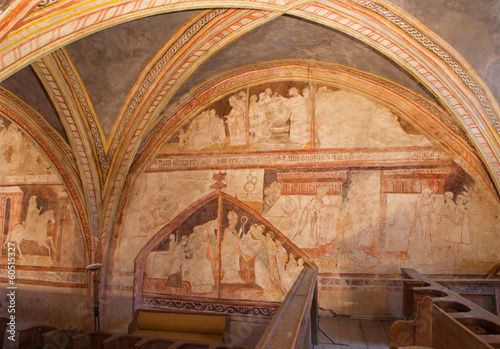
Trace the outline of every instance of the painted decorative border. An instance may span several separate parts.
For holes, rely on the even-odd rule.
[[[261,317],[270,317],[274,316],[280,304],[277,304],[275,308],[258,306],[232,305],[228,304],[185,300],[172,300],[159,298],[143,297],[141,300],[141,308],[171,309],[180,310],[193,310],[203,312],[211,312],[228,314]]]
[[[61,1],[62,0],[42,0],[36,7],[33,11],[34,12],[39,11],[43,9]]]
[[[79,218],[86,244],[87,248],[88,257],[90,257],[92,249],[90,229],[88,223],[85,209],[81,199],[81,193],[65,166],[58,155],[54,151],[44,138],[21,118],[16,111],[0,103],[0,113],[2,113],[8,118],[14,122],[28,134],[38,145],[45,153],[49,159],[54,165],[62,179],[62,180],[66,187],[75,206],[76,211]]]
[[[274,16],[278,14],[257,10],[249,10],[241,11],[228,9],[227,14],[222,15],[212,23],[183,48],[183,56],[165,68],[157,79],[157,85],[147,91],[147,98],[143,98],[134,113],[137,117],[133,117],[125,132],[119,141],[119,147],[120,151],[115,153],[112,161],[110,173],[107,180],[103,203],[104,213],[102,220],[102,231],[107,231],[114,217],[117,203],[127,175],[129,171],[141,140],[149,127],[151,122],[156,119],[170,97],[182,81],[188,77],[192,71],[209,57],[211,53],[217,51],[226,43],[231,41],[243,33],[269,20],[270,16]]]
[[[141,85],[136,92],[122,117],[120,118],[119,125],[116,132],[113,136],[113,140],[108,150],[106,158],[102,160],[103,165],[104,179],[109,171],[110,164],[114,154],[119,145],[122,134],[123,135],[126,126],[135,112],[137,107],[141,104],[143,98],[150,87],[155,81],[164,68],[168,63],[184,46],[187,43],[209,23],[214,19],[228,11],[226,9],[215,9],[204,16],[190,27],[177,39],[154,65],[143,80]]]
[[[304,168],[345,167],[349,166],[360,167],[389,167],[403,163],[409,166],[425,164],[429,166],[441,164],[450,159],[445,152],[431,148],[400,149],[396,148],[380,150],[381,149],[358,149],[354,152],[343,149],[277,151],[273,152],[243,152],[239,154],[227,153],[160,154],[150,164],[145,172],[160,172],[202,170],[217,170],[247,168]]]
[[[486,294],[495,295],[495,287],[492,283],[484,284],[479,284],[473,283],[475,284],[459,283],[449,283],[449,284],[442,282],[443,285],[448,288],[457,293],[464,294]]]
[[[470,75],[466,68],[461,64],[446,50],[437,43],[399,16],[380,4],[374,2],[370,0],[348,0],[354,3],[379,15],[405,32],[409,36],[421,45],[426,49],[434,54],[441,60],[456,74],[469,90],[473,92],[480,102],[496,130],[500,135],[500,120],[493,110],[488,98],[483,90]]]
[[[94,142],[95,147],[102,171],[106,174],[109,170],[109,161],[106,161],[106,156],[103,143],[97,122],[96,122],[92,107],[89,100],[87,99],[86,94],[83,90],[80,84],[73,68],[64,52],[60,49],[55,51],[55,54],[60,62],[69,81],[76,94],[77,99],[81,107],[84,116],[90,128],[90,133]]]
[[[48,135],[58,144],[68,157],[71,161],[73,167],[76,168],[77,167],[76,162],[74,155],[68,145],[59,134],[50,127],[45,119],[35,112],[16,96],[7,90],[0,88],[0,94],[16,103],[27,114],[41,126],[46,133]]]
[[[207,83],[182,98],[165,113],[150,133],[145,137],[130,172],[142,171],[159,151],[163,143],[187,120],[214,102],[243,88],[271,81],[308,81],[320,85],[343,86],[357,91],[368,96],[374,96],[391,105],[390,108],[397,110],[408,117],[415,117],[414,121],[426,129],[429,136],[442,143],[446,143],[455,155],[461,158],[464,166],[472,168],[483,178],[484,182],[495,195],[496,191],[484,167],[470,141],[450,117],[437,106],[419,95],[406,88],[374,75],[351,68],[336,64],[292,60],[271,62],[234,70]],[[381,98],[381,91],[386,91],[387,95]],[[418,118],[415,113],[423,115]]]
[[[65,56],[63,50],[59,50],[54,53],[50,54],[36,62],[33,67],[43,84],[48,87],[47,90],[59,114],[68,136],[75,151],[80,178],[83,179],[85,199],[89,204],[88,209],[88,215],[94,237],[93,241],[96,261],[100,261],[102,256],[101,249],[102,249],[97,236],[99,231],[99,220],[98,216],[99,210],[99,172],[97,160],[95,158],[92,143],[92,138],[86,127],[87,123],[85,122],[82,109],[89,108],[91,106],[84,101],[84,105],[79,105],[82,101],[78,93],[85,94],[79,83],[75,72],[68,60],[60,61],[57,56]],[[63,63],[66,63],[67,67],[62,67]],[[73,80],[73,84],[69,83],[68,80]],[[83,99],[86,99],[83,94]]]

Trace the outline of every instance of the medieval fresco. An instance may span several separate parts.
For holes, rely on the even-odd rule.
[[[140,254],[136,262],[136,276],[140,278],[141,295],[186,295],[204,297],[230,299],[270,300],[282,300],[304,267],[312,264],[297,253],[297,248],[288,242],[258,214],[233,197],[224,195],[219,192],[202,199],[202,204],[196,203],[163,229]]]
[[[176,294],[186,294],[190,293],[214,296],[217,272],[216,254],[217,250],[216,231],[218,226],[217,217],[217,200],[208,203],[191,216],[174,230],[168,233],[165,237],[148,255],[146,266],[146,279],[143,286],[144,292],[150,292]]]
[[[293,85],[288,84],[260,86],[252,89],[239,91],[220,101],[195,116],[175,134],[164,148],[164,151],[176,152],[268,150],[291,149],[310,149],[312,132],[312,107],[308,84],[298,82]]]
[[[135,181],[123,211],[120,238],[114,249],[116,270],[124,274],[136,271],[134,282],[142,285],[141,294],[180,294],[193,296],[269,300],[281,300],[305,264],[314,263],[322,276],[349,273],[398,275],[401,267],[412,267],[423,273],[483,274],[499,259],[500,247],[494,234],[499,218],[496,200],[478,175],[461,167],[457,158],[420,133],[401,113],[347,88],[296,81],[284,81],[256,86],[233,92],[215,101],[180,124],[167,140],[158,154]],[[217,192],[232,198],[206,203],[202,211],[193,208],[198,201]],[[224,186],[214,188],[214,177],[222,173]],[[129,255],[143,256],[133,265]],[[137,274],[137,267],[145,269],[142,275]],[[165,234],[158,243],[158,234]]]
[[[21,130],[17,125],[0,117],[0,219],[1,235],[0,264],[7,264],[7,249],[10,243],[16,245],[16,263],[21,266],[34,266],[50,268],[54,267],[81,268],[85,266],[85,245],[81,230],[65,188],[48,161],[39,149]]]
[[[414,146],[433,146],[428,140],[420,135],[405,131],[400,124],[402,120],[387,108],[358,94],[333,87],[320,86],[314,94],[314,106],[311,95],[310,88],[307,84],[296,82],[292,83],[271,84],[240,91],[231,95],[226,99],[215,103],[195,116],[173,136],[164,147],[163,152],[189,152],[267,150],[329,148],[342,148]],[[359,107],[352,108],[353,104]]]
[[[4,175],[11,174],[50,174],[50,164],[36,148],[28,138],[24,135],[19,126],[5,119],[0,117],[0,174]]]
[[[221,266],[222,270],[221,287],[221,298],[250,299],[281,300],[291,287],[303,268],[305,262],[288,243],[256,217],[230,203],[224,202],[223,215],[223,236],[221,250]]]

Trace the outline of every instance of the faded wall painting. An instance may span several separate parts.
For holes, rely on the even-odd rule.
[[[305,266],[311,266],[310,262],[298,248],[292,244],[254,210],[232,196],[216,191],[202,198],[186,209],[156,235],[141,252],[137,258],[135,267],[136,297],[152,297],[159,295],[184,295],[213,298],[281,301]],[[219,172],[221,178],[226,176]]]
[[[349,91],[327,86],[316,87],[313,99],[310,91],[311,87],[307,83],[290,82],[269,84],[242,90],[215,103],[195,116],[182,127],[164,146],[163,151],[167,153],[185,152],[285,150],[340,148],[357,148],[411,146],[433,146],[426,138],[419,136],[411,126],[387,108],[358,94]],[[404,123],[405,131],[400,123]]]
[[[34,143],[23,132],[16,124],[0,117],[0,240],[1,244],[0,255],[0,264],[7,264],[7,248],[11,242],[16,245],[16,263],[20,266],[33,266],[49,268],[55,267],[70,269],[85,267],[85,245],[78,221],[75,215],[69,198],[66,189],[46,158]],[[64,276],[58,280],[67,280]],[[38,277],[41,275],[34,275],[30,277]]]
[[[185,294],[190,293],[214,296],[217,265],[217,249],[216,232],[218,227],[217,218],[217,200],[212,200],[198,210],[174,230],[170,231],[154,249],[147,255],[145,278],[143,288],[144,292],[150,292],[176,294]]]
[[[145,275],[140,292],[230,298],[276,300],[293,284],[293,277],[283,276],[283,270],[297,270],[307,260],[318,266],[320,275],[353,274],[399,274],[401,267],[411,267],[423,272],[483,275],[500,256],[500,245],[495,232],[499,222],[498,203],[482,178],[455,155],[440,147],[439,143],[421,134],[403,113],[346,87],[298,81],[279,81],[234,91],[199,110],[177,126],[157,155],[135,181],[123,210],[119,238],[114,248],[116,279],[133,271],[134,267],[127,256],[143,256]],[[223,173],[225,187],[219,190],[233,199],[207,202],[203,212],[195,210],[178,223],[179,215],[213,192],[214,174]],[[203,275],[193,272],[193,263],[206,270]],[[143,281],[136,268],[135,283]]]
[[[0,118],[0,174],[5,175],[21,174],[19,175],[31,174],[46,175],[50,174],[50,164],[38,150],[34,144],[24,135],[19,126],[1,117]]]

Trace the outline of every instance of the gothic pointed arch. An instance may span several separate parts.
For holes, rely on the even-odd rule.
[[[134,288],[134,309],[146,308],[153,302],[158,306],[161,300],[176,296],[183,296],[222,299],[244,299],[258,301],[281,301],[304,266],[314,267],[314,263],[280,231],[256,211],[242,201],[217,189],[193,203],[179,214],[168,224],[159,230],[142,249],[135,259]]]

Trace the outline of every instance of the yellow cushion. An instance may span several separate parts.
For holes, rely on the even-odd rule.
[[[153,312],[140,312],[138,316],[138,330],[164,331],[173,332],[200,333],[211,335],[222,335],[226,325],[226,316],[191,314],[171,313]]]
[[[192,340],[203,341],[218,342],[222,343],[223,339],[222,335],[214,335],[199,333],[174,332],[164,331],[139,330],[138,330],[133,333],[133,335],[143,336],[156,337],[170,339]]]

